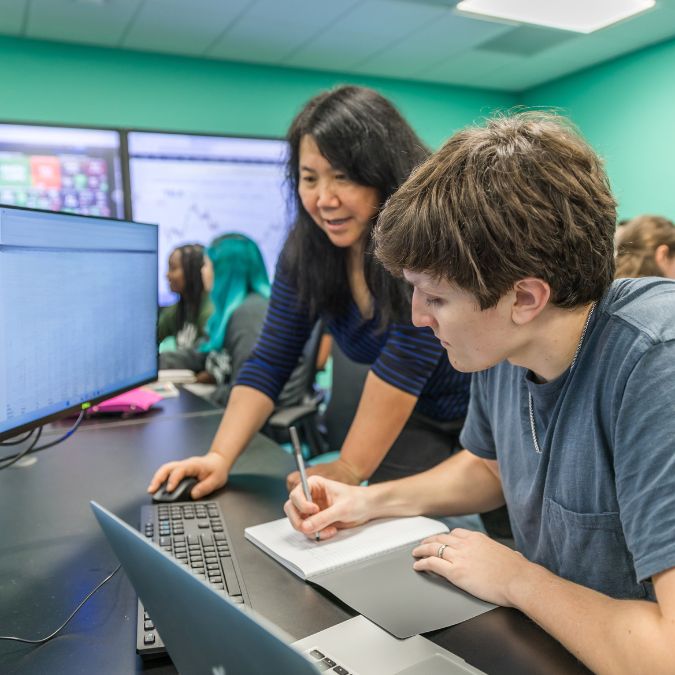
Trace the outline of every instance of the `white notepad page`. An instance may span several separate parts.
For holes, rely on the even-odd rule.
[[[354,528],[342,530],[334,537],[328,540],[317,542],[294,530],[286,517],[281,519],[245,529],[245,536],[251,541],[303,579],[310,578],[317,575],[400,547],[407,544],[413,544],[429,536],[447,532],[448,528],[442,522],[424,517],[378,519]]]

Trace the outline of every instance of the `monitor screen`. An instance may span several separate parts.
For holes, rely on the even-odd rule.
[[[156,324],[157,316],[157,226],[90,217],[0,207],[0,438],[28,429],[67,411],[78,409],[82,403],[97,401],[157,378]]]
[[[120,133],[113,130],[10,124],[0,123],[0,204],[90,215],[123,218],[124,210],[120,153]]]
[[[163,306],[178,300],[170,290],[165,277],[170,253],[175,247],[187,243],[208,244],[221,233],[237,232],[247,235],[259,245],[271,278],[286,235],[289,211],[285,195],[284,182],[287,143],[283,140],[190,135],[148,132],[128,132],[127,139],[129,156],[132,217],[137,221],[159,223],[159,301]]]

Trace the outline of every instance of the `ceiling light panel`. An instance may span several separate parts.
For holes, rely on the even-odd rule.
[[[655,0],[581,0],[483,0],[462,0],[457,5],[457,10],[464,14],[485,18],[544,26],[583,33],[590,33],[655,7]]]

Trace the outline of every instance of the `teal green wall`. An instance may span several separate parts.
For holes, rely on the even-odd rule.
[[[355,83],[373,87],[392,99],[425,141],[435,148],[456,129],[480,118],[496,108],[511,107],[516,101],[516,96],[474,89],[281,68],[37,41],[0,37],[0,61],[10,67],[3,68],[3,85],[0,97],[0,119],[42,122],[165,129],[169,130],[251,135],[283,135],[292,118],[306,100],[319,91],[340,83]]]
[[[0,98],[0,119],[68,124],[78,124],[251,135],[283,135],[292,117],[307,99],[319,91],[340,83],[354,83],[374,87],[392,99],[430,147],[437,147],[451,132],[500,108],[516,105],[554,107],[569,115],[605,159],[610,179],[619,200],[620,218],[652,211],[675,219],[674,161],[675,153],[675,40],[652,47],[517,95],[475,89],[282,68],[0,37],[0,59],[11,66],[3,69],[3,89]]]
[[[675,40],[646,49],[526,92],[520,96],[521,102],[529,106],[554,106],[571,117],[586,137],[604,158],[612,186],[619,202],[620,218],[630,217],[643,213],[656,213],[675,220]]]

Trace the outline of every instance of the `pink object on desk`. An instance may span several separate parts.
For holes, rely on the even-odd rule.
[[[145,412],[154,404],[162,399],[162,396],[154,392],[144,388],[137,388],[101,402],[91,408],[91,412],[110,413],[136,413]]]

